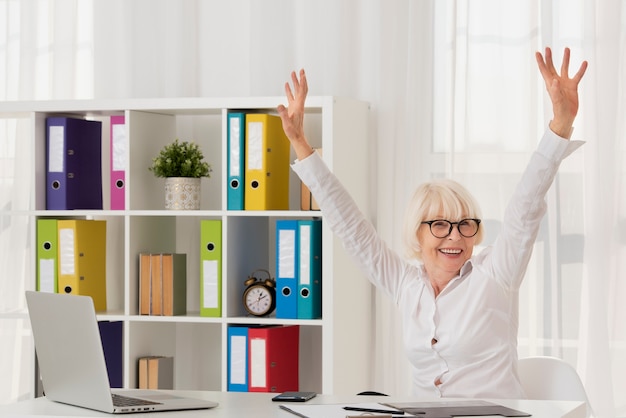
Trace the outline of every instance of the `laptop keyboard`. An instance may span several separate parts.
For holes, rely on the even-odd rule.
[[[137,398],[129,397],[117,394],[112,394],[112,397],[114,406],[121,407],[132,406],[153,405],[160,404],[159,402],[155,402]]]

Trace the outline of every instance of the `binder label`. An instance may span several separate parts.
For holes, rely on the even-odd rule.
[[[126,147],[126,129],[125,125],[121,124],[113,124],[112,127],[112,165],[112,170],[117,171],[125,171],[127,164],[127,157],[128,153]]]
[[[300,285],[311,285],[311,256],[310,258],[311,250],[311,229],[310,225],[301,225],[300,228],[300,274]]]
[[[263,122],[250,122],[247,127],[248,131],[248,149],[247,170],[261,170],[263,167]]]
[[[266,343],[265,339],[255,338],[250,340],[250,381],[250,387],[267,387],[266,362]]]
[[[55,291],[54,284],[55,263],[54,259],[41,259],[39,266],[40,278],[39,287],[39,291],[54,293]]]
[[[295,230],[291,229],[281,229],[279,232],[279,247],[278,270],[278,277],[291,278],[295,278],[295,262],[296,258],[295,249]]]
[[[230,384],[246,384],[247,373],[246,364],[247,337],[240,335],[232,335],[230,342],[231,356],[230,373],[231,371],[230,380]]]
[[[208,308],[218,308],[218,260],[204,260],[203,263],[204,291],[203,307]]]
[[[49,143],[48,166],[48,171],[53,172],[62,173],[64,170],[64,126],[49,126]]]
[[[74,230],[70,228],[63,228],[59,230],[59,260],[60,274],[67,275],[75,275],[75,243]]]
[[[231,141],[230,146],[230,153],[229,157],[230,161],[229,170],[229,176],[240,176],[241,171],[240,162],[241,156],[240,143],[237,141]],[[240,138],[240,126],[239,119],[235,118],[230,118],[229,121],[231,137],[234,138]]]

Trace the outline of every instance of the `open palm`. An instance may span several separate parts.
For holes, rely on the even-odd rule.
[[[579,69],[573,77],[569,77],[570,48],[565,48],[561,67],[559,73],[556,69],[553,62],[551,49],[547,47],[545,50],[545,56],[539,52],[535,53],[538,66],[544,80],[549,95],[552,102],[554,117],[553,121],[561,126],[571,126],[577,114],[579,105],[578,94],[578,86],[587,68],[588,63],[584,60]]]

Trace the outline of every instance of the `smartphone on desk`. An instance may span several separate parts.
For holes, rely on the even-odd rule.
[[[293,391],[287,391],[289,392],[284,392],[272,398],[272,401],[281,402],[304,402],[309,400],[315,397],[317,393],[313,392]]]

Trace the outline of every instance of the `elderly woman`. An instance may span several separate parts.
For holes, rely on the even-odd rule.
[[[305,72],[291,74],[293,90],[288,82],[285,87],[289,107],[278,106],[284,130],[298,157],[292,168],[310,189],[324,214],[324,219],[375,286],[394,300],[402,315],[405,351],[413,367],[414,393],[420,397],[520,398],[525,396],[517,375],[518,292],[528,264],[541,220],[546,210],[545,195],[551,185],[562,160],[580,146],[581,142],[569,141],[578,106],[578,86],[588,66],[584,61],[572,79],[568,75],[570,51],[565,49],[560,72],[555,69],[550,48],[546,48],[545,55],[537,52],[536,59],[552,103],[553,117],[506,209],[502,230],[493,245],[474,255],[474,246],[480,243],[482,232],[479,208],[468,191],[452,180],[434,180],[418,187],[407,210],[405,225],[406,242],[411,256],[422,262],[417,264],[407,261],[390,249],[359,210],[347,192],[308,143],[303,127],[305,101],[308,89]]]

